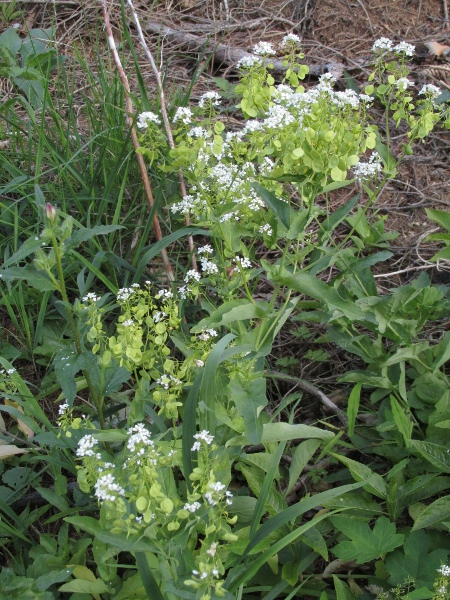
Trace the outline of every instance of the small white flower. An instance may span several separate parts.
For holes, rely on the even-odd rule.
[[[238,69],[250,69],[254,66],[263,64],[261,58],[257,56],[249,55],[250,56],[246,56],[239,60],[235,67]]]
[[[200,440],[205,442],[207,445],[211,445],[214,439],[214,436],[210,435],[208,431],[207,430],[203,430],[199,433],[194,435],[193,437],[198,441]]]
[[[425,84],[427,85],[423,85],[423,86],[419,92],[419,95],[429,95],[434,99],[435,99],[442,94],[441,89],[436,86],[432,84]]]
[[[192,513],[193,513],[200,509],[201,508],[201,504],[198,502],[196,501],[191,504],[187,503],[186,502],[183,508],[188,511]]]
[[[125,493],[125,491],[119,484],[115,483],[115,478],[112,474],[108,474],[100,477],[94,486],[94,492],[96,496],[99,501],[114,501],[118,495],[122,497]]]
[[[178,107],[173,119],[173,123],[180,121],[185,124],[190,124],[192,119],[192,111],[187,107]]]
[[[300,37],[292,33],[290,33],[283,37],[281,44],[280,44],[282,48],[284,48],[288,46],[296,45],[300,45],[301,42]]]
[[[240,267],[244,269],[249,268],[251,268],[251,262],[248,258],[244,257],[236,256],[234,260],[235,263],[240,265]]]
[[[406,56],[413,56],[415,50],[415,46],[404,41],[403,41],[399,43],[394,47],[394,52],[398,54],[403,54]]]
[[[413,85],[414,85],[414,83],[406,78],[407,77],[401,77],[403,78],[399,78],[395,83],[396,87],[397,87],[402,90],[406,90],[409,87]]]
[[[16,372],[16,369],[14,368],[9,368],[11,369],[7,369],[6,372],[7,375],[11,375]]]
[[[269,236],[271,236],[273,232],[271,225],[267,223],[261,226],[260,225],[259,231],[260,233],[265,234]]]
[[[101,298],[94,293],[89,293],[83,297],[82,300],[84,302],[91,302],[93,303],[99,300]]]
[[[119,302],[123,302],[127,301],[130,297],[130,296],[134,294],[136,290],[131,287],[129,288],[122,288],[118,290],[117,295],[117,299]]]
[[[217,92],[211,91],[205,93],[201,96],[198,104],[200,108],[204,107],[206,103],[210,103],[212,106],[216,106],[220,104],[221,99],[220,95]]]
[[[58,408],[58,413],[61,417],[62,416],[66,413],[69,408],[69,404],[67,403],[63,403],[65,404],[61,404]]]
[[[97,456],[93,449],[98,443],[92,435],[88,434],[79,440],[76,455],[76,456],[81,457],[90,457]]]
[[[181,286],[180,288],[179,286],[178,292],[180,296],[181,299],[185,300],[190,292],[191,292],[190,288],[187,286]]]
[[[275,56],[276,52],[271,43],[261,41],[253,47],[253,54],[260,56]]]
[[[217,337],[218,335],[217,331],[214,329],[207,329],[197,336],[200,341],[207,341],[214,337]]]
[[[219,271],[217,265],[212,261],[208,261],[204,256],[200,259],[202,271],[207,274],[209,275],[213,275],[218,274]]]
[[[211,254],[213,253],[213,249],[210,245],[206,245],[199,248],[198,249],[198,254]]]
[[[359,162],[353,167],[353,171],[356,178],[360,180],[370,179],[380,173],[382,169],[381,158],[377,152],[373,152],[367,163]]]
[[[439,573],[447,577],[450,576],[450,566],[444,565],[442,565],[438,570],[437,568],[438,573]]]
[[[123,321],[122,324],[123,327],[129,327],[134,325],[134,321],[131,319],[130,319]]]
[[[214,542],[212,542],[210,548],[205,552],[208,554],[212,557],[214,557],[216,553],[217,548],[217,544]]]
[[[156,299],[160,299],[163,298],[168,299],[173,298],[173,294],[172,291],[163,289],[164,290],[159,290],[156,295]]]
[[[393,47],[393,41],[388,38],[382,37],[375,41],[375,42],[372,47],[373,52],[374,51],[381,50],[391,51]]]
[[[161,121],[159,117],[155,113],[148,111],[150,112],[144,112],[138,115],[137,126],[140,129],[147,129],[150,124],[153,123],[157,124],[161,124]]]
[[[196,271],[192,269],[187,272],[185,277],[184,280],[185,283],[188,283],[193,280],[197,282],[199,282],[201,278],[201,274]]]
[[[197,360],[194,360],[194,364],[198,367],[203,367],[204,365],[204,361],[199,359],[195,359]]]
[[[196,138],[206,138],[211,136],[211,133],[205,129],[199,126],[198,126],[191,128],[188,134],[190,136]]]

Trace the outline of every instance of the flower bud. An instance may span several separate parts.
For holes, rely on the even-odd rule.
[[[45,211],[47,219],[51,221],[55,221],[57,216],[56,208],[50,203],[46,203]]]

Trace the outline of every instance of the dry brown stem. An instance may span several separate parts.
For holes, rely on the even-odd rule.
[[[132,0],[126,0],[131,10],[138,34],[139,41],[151,66],[157,84],[160,101],[160,107],[168,142],[171,149],[175,147],[171,126],[167,114],[164,90],[160,74],[152,54],[145,40],[138,15],[133,4]],[[188,240],[193,270],[197,270],[197,267],[194,249],[193,237],[189,235]],[[181,192],[183,199],[187,194],[184,178],[180,170],[178,175]],[[185,226],[189,226],[190,222],[189,215],[185,215]]]
[[[138,151],[140,147],[133,121],[134,108],[131,99],[130,88],[127,76],[123,68],[117,49],[112,31],[106,4],[106,0],[101,0],[103,21],[104,21],[109,44],[118,73],[125,92],[124,96],[127,115],[127,121],[130,128],[132,142],[134,147],[147,202],[150,210],[152,210],[154,203],[154,199],[146,167],[143,157]],[[174,280],[173,271],[165,248],[161,250],[161,255],[169,282]],[[153,227],[156,239],[159,241],[163,238],[158,216],[155,211],[153,218]]]

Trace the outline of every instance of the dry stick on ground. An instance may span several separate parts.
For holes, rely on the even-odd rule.
[[[216,62],[233,67],[243,58],[253,56],[252,54],[241,49],[231,47],[225,44],[220,43],[216,43],[207,36],[197,36],[173,29],[154,22],[151,22],[146,25],[146,31],[154,33],[166,37],[171,41],[179,44],[186,48],[186,51],[212,53]],[[309,65],[309,74],[316,77],[328,72],[332,73],[336,78],[340,78],[344,71],[344,65],[340,63],[332,62],[321,65]],[[271,72],[275,78],[281,79],[285,75],[286,67],[282,66],[282,61],[277,59],[270,59],[270,63],[274,65],[274,69]]]
[[[173,149],[175,146],[171,128],[167,113],[165,99],[164,90],[160,74],[155,62],[152,54],[145,40],[138,16],[134,6],[132,0],[127,0],[128,6],[130,7],[137,30],[140,43],[149,61],[154,75],[156,79],[160,101],[161,112],[170,148]],[[197,270],[196,260],[194,250],[193,236],[189,236],[188,239],[189,248],[191,253],[192,266],[194,270]],[[178,175],[181,193],[183,198],[187,195],[184,178],[180,170]],[[185,217],[185,222],[186,226],[189,226],[190,222],[188,214]]]
[[[308,393],[318,398],[322,403],[326,407],[335,414],[344,426],[348,426],[348,421],[345,412],[338,407],[336,405],[332,400],[316,387],[309,383],[299,378],[290,376],[276,371],[268,371],[266,375],[279,379],[293,381],[302,389]]]
[[[148,205],[151,211],[154,205],[154,199],[146,167],[143,156],[137,151],[140,147],[133,121],[134,108],[131,99],[130,89],[128,79],[124,70],[120,59],[112,32],[111,26],[105,0],[101,0],[102,14],[105,25],[108,41],[117,70],[125,92],[124,96],[127,114],[127,119],[130,129],[132,142],[134,147]],[[173,271],[165,247],[161,251],[161,255],[169,282],[174,280]],[[159,241],[163,238],[157,213],[155,212],[153,219],[153,227],[156,239]]]

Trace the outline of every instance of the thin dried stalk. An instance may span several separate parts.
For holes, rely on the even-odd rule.
[[[106,0],[101,0],[103,21],[104,21],[109,44],[112,54],[121,82],[125,92],[125,103],[127,115],[127,121],[130,128],[132,142],[134,147],[141,177],[147,202],[150,210],[154,207],[154,199],[147,171],[143,157],[138,151],[140,147],[133,121],[134,108],[131,99],[130,89],[128,79],[122,65],[117,49],[112,31],[106,4]],[[166,249],[161,249],[161,255],[169,281],[174,281],[174,275],[167,253]],[[163,238],[158,216],[155,211],[153,219],[153,227],[156,239],[159,241]]]
[[[138,34],[140,43],[149,61],[152,70],[156,79],[160,101],[161,112],[169,145],[172,150],[175,146],[171,126],[167,114],[164,90],[160,74],[152,54],[145,40],[140,22],[134,6],[132,0],[127,0],[127,3],[131,10]],[[189,247],[192,257],[192,265],[194,270],[197,270],[197,265],[194,250],[193,236],[189,236],[188,241]],[[180,170],[178,176],[182,197],[186,197],[187,193],[184,178]],[[189,216],[185,214],[185,223],[187,227],[190,223]]]

